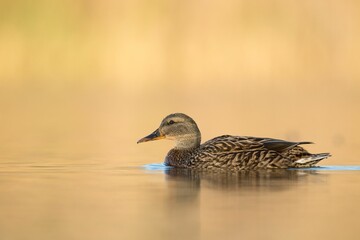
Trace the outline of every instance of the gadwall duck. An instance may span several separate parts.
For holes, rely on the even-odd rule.
[[[293,142],[270,138],[225,135],[214,138],[202,144],[201,143],[201,133],[195,121],[190,117],[182,113],[176,113],[167,116],[162,121],[159,128],[149,135],[139,140],[138,143],[162,139],[169,139],[175,141],[175,147],[169,151],[165,159],[165,165],[182,168],[205,169],[253,170],[260,169],[276,169],[297,168],[312,167],[320,161],[330,156],[330,153],[311,154],[299,145],[308,144],[312,142]]]

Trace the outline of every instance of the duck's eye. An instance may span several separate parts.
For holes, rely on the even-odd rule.
[[[173,120],[170,120],[168,123],[168,125],[171,125],[175,123]]]

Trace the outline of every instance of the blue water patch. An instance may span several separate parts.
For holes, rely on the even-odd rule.
[[[164,165],[163,163],[154,163],[152,164],[147,164],[143,166],[146,170],[157,171],[161,171],[169,169],[173,168],[172,167]]]
[[[303,168],[293,168],[290,170],[305,170],[328,171],[360,171],[360,166],[317,166],[319,167]]]

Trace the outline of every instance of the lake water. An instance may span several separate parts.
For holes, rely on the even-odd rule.
[[[332,166],[308,169],[241,173],[214,173],[175,169],[166,167],[159,163],[139,165],[136,160],[119,164],[93,159],[56,159],[49,153],[33,159],[18,156],[14,159],[3,160],[0,165],[0,229],[1,239],[7,240],[22,239],[105,239],[109,240],[114,239],[357,239],[360,234],[358,222],[360,215],[360,209],[357,205],[360,201],[360,168],[356,166]]]
[[[177,99],[182,99],[186,104],[182,107],[169,95],[153,98],[158,92],[149,92],[142,96],[125,98],[115,89],[100,90],[95,88],[84,91],[33,90],[27,94],[20,91],[3,91],[1,105],[2,112],[0,126],[0,240],[51,240],[186,239],[308,239],[358,239],[360,235],[359,221],[360,217],[360,184],[358,126],[358,98],[350,94],[348,98],[336,98],[323,92],[323,98],[300,98],[279,92],[279,98],[266,100],[277,109],[264,106],[263,101],[249,103],[246,99],[258,99],[258,88],[237,93],[223,93],[221,102],[209,99],[210,102],[187,100],[196,99],[194,95],[177,94]],[[171,141],[158,141],[136,145],[136,141],[155,130],[164,116],[179,109],[195,118],[202,132],[203,141],[222,134],[266,136],[291,140],[313,141],[317,143],[305,146],[312,152],[331,152],[332,157],[321,162],[321,168],[243,173],[212,173],[166,168],[162,164],[165,155],[172,146]],[[320,114],[321,118],[299,117],[298,113],[309,112],[309,116]],[[282,95],[298,108],[286,105],[288,101],[278,101]],[[214,96],[216,92],[209,92],[203,96]],[[170,104],[163,104],[163,99],[170,99]],[[214,105],[219,112],[213,114]]]

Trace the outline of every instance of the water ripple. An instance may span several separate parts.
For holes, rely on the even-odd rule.
[[[151,164],[147,164],[143,166],[146,170],[161,171],[169,169],[173,168],[172,167],[164,165],[163,163],[155,163]]]
[[[305,171],[303,170],[314,171],[312,170],[321,171],[360,171],[360,166],[317,166],[319,167],[303,168],[292,168],[289,170],[300,170]],[[166,166],[162,163],[154,163],[152,164],[147,164],[142,166],[147,170],[160,171],[170,169],[173,167]]]
[[[325,171],[360,171],[360,166],[317,166],[319,167],[305,168],[293,168],[290,170],[297,170],[299,169],[304,170],[308,170]]]

